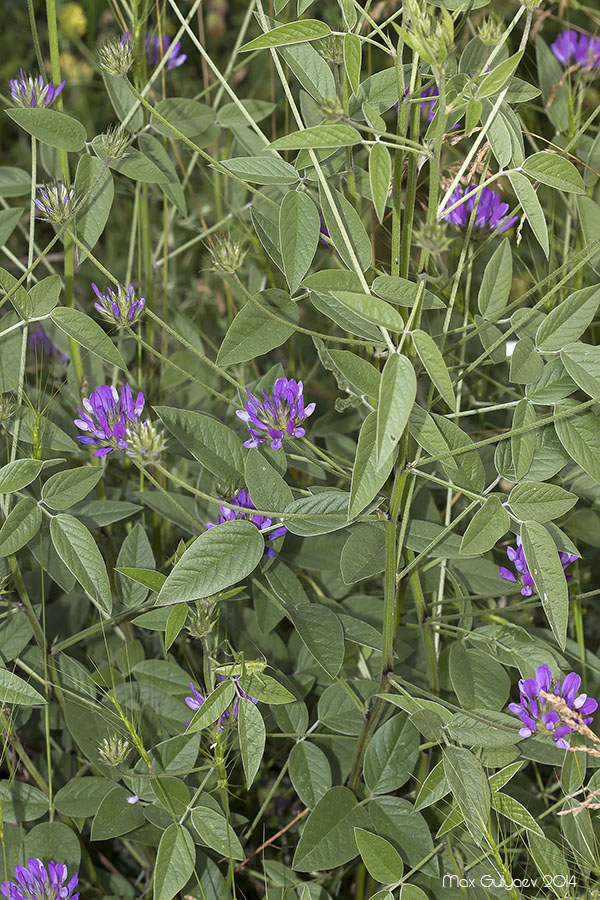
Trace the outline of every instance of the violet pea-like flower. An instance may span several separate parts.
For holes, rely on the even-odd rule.
[[[505,580],[515,583],[521,582],[522,586],[521,591],[522,595],[528,597],[532,595],[534,587],[534,582],[527,565],[522,545],[521,538],[517,535],[517,548],[507,547],[507,555],[516,570],[516,574],[510,569],[503,566],[499,568],[500,576]],[[559,557],[564,571],[571,564],[579,558],[577,555],[567,553],[560,550]],[[567,581],[573,577],[571,573],[565,573],[565,577]]]
[[[128,450],[127,430],[136,424],[143,412],[145,401],[143,393],[139,392],[134,402],[130,386],[126,383],[119,394],[114,386],[103,385],[96,389],[89,397],[83,400],[83,409],[79,408],[80,416],[74,420],[74,424],[86,434],[77,437],[81,443],[98,446],[93,455],[100,458],[117,449]]]
[[[452,224],[459,227],[465,228],[468,224],[479,195],[474,227],[478,230],[488,229],[500,233],[510,229],[518,220],[518,216],[508,217],[509,204],[502,201],[501,196],[486,186],[480,192],[477,186],[469,186],[464,189],[459,185],[450,197],[446,207],[448,211],[441,214]],[[460,203],[455,209],[450,209],[455,203]]]
[[[46,82],[41,75],[35,77],[25,74],[21,67],[19,77],[9,80],[11,98],[16,106],[26,108],[36,107],[41,108],[46,107],[59,96],[65,84],[64,80],[56,87]]]
[[[79,892],[74,893],[78,883],[78,876],[77,872],[69,881],[67,867],[61,863],[50,861],[46,867],[39,858],[29,858],[26,866],[19,865],[15,866],[14,875],[14,881],[4,881],[0,887],[0,892],[5,900],[77,900],[80,896]]]
[[[281,449],[284,438],[305,436],[305,428],[300,424],[313,413],[316,405],[314,402],[304,406],[303,382],[281,377],[275,383],[272,397],[263,391],[262,402],[247,390],[248,398],[245,402],[245,409],[236,411],[237,416],[247,424],[250,437],[243,445],[249,448],[254,448],[270,440],[271,449]]]
[[[567,29],[561,32],[551,46],[551,50],[555,58],[565,66],[576,65],[587,69],[597,68],[600,64],[600,39],[596,39],[571,29]]]
[[[535,678],[519,680],[520,702],[508,704],[510,711],[519,717],[521,724],[519,735],[523,738],[528,738],[537,733],[551,735],[557,747],[561,749],[569,749],[570,743],[566,736],[574,730],[571,726],[562,722],[558,712],[540,692],[551,693],[561,698],[575,715],[575,721],[588,726],[593,720],[593,714],[598,706],[597,701],[586,694],[577,694],[581,684],[580,676],[573,672],[567,675],[561,683],[560,679],[554,680],[551,670],[547,664],[537,666]]]
[[[223,730],[228,719],[232,716],[237,720],[239,713],[239,699],[249,699],[253,704],[258,704],[258,700],[249,696],[239,686],[239,676],[234,676],[233,679],[235,690],[235,703],[233,708],[225,710],[220,717],[213,724],[213,728],[220,734]],[[192,711],[196,712],[201,708],[204,703],[206,698],[195,688],[193,682],[190,682],[190,687],[193,695],[185,698],[185,702]],[[221,682],[226,681],[226,676],[221,674]],[[190,726],[188,721],[185,726]]]
[[[162,35],[162,53],[161,50],[161,39],[159,36],[151,37],[148,33],[145,38],[146,52],[148,57],[148,61],[151,66],[157,65],[161,58],[165,56],[171,45],[171,39],[166,35]],[[167,71],[179,67],[184,64],[187,59],[187,55],[179,52],[181,48],[181,41],[174,42],[173,47],[165,65]]]
[[[242,489],[233,494],[229,502],[234,505],[242,507],[248,512],[231,509],[223,505],[219,505],[219,514],[217,523],[207,522],[206,527],[210,529],[226,522],[241,519],[248,520],[264,533],[265,540],[273,541],[282,536],[288,531],[284,525],[269,531],[274,521],[269,517],[255,514],[256,509],[247,490]],[[264,553],[272,558],[276,555],[273,549],[265,545]]]

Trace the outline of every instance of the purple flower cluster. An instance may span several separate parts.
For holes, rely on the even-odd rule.
[[[245,698],[257,705],[258,700],[249,696],[239,686],[239,676],[233,676],[233,680],[236,693],[235,703],[232,709],[225,710],[219,719],[214,722],[213,727],[221,734],[228,719],[232,716],[237,720],[239,712],[239,700]],[[201,708],[206,699],[194,686],[193,682],[190,682],[190,686],[193,696],[185,697],[185,702],[190,709],[195,712]],[[221,674],[221,682],[226,681],[226,676]],[[186,726],[190,724],[189,721]]]
[[[504,567],[500,567],[499,572],[501,577],[506,580],[516,583],[520,581],[523,586],[521,590],[521,594],[527,597],[532,595],[534,586],[533,579],[528,569],[522,545],[521,538],[517,535],[517,547],[516,551],[513,547],[507,547],[507,555],[509,559],[513,564],[517,574],[516,576],[510,569]],[[577,555],[567,553],[560,550],[559,557],[564,571],[571,564],[579,558]],[[570,574],[565,573],[566,580],[570,580],[573,576]]]
[[[272,518],[252,513],[256,509],[247,490],[242,489],[233,494],[230,501],[232,504],[243,507],[249,511],[247,513],[231,509],[225,506],[218,507],[220,512],[217,523],[210,522],[205,525],[209,530],[219,524],[238,519],[244,519],[252,522],[258,529],[262,531],[270,528],[273,522]],[[272,541],[282,536],[287,532],[287,528],[283,525],[265,534],[265,538]],[[265,554],[271,557],[276,556],[275,552],[272,548],[265,546]]]
[[[25,74],[21,67],[19,78],[9,80],[11,98],[18,107],[46,107],[59,96],[65,84],[64,79],[58,87],[45,82],[42,76],[35,77]]]
[[[132,325],[139,319],[145,306],[145,298],[136,298],[133,284],[127,290],[119,284],[115,290],[109,287],[103,295],[94,282],[92,288],[98,300],[93,304],[104,319],[113,324],[121,326]]]
[[[247,390],[248,398],[245,402],[245,409],[236,411],[237,416],[246,423],[251,437],[243,445],[249,448],[254,448],[270,440],[271,449],[281,449],[284,437],[303,437],[306,430],[299,424],[313,414],[316,404],[313,402],[304,407],[303,386],[302,381],[280,377],[275,383],[272,397],[263,391],[263,401],[258,400]]]
[[[28,338],[28,346],[31,351],[44,355],[48,358],[58,356],[63,363],[68,363],[69,357],[65,354],[61,354],[54,343],[46,333],[40,324],[37,329],[31,333]]]
[[[68,875],[67,866],[50,860],[47,869],[39,858],[29,858],[26,867],[19,865],[15,866],[15,882],[5,880],[0,887],[0,891],[5,900],[78,900],[80,893],[73,893],[78,883],[78,873],[67,882]]]
[[[524,738],[532,736],[539,728],[542,733],[550,732],[557,747],[561,749],[569,749],[570,744],[565,736],[574,730],[571,726],[561,723],[559,714],[545,698],[539,695],[541,691],[560,697],[577,716],[577,721],[588,726],[592,721],[592,715],[598,707],[597,701],[586,694],[577,695],[581,682],[580,676],[573,672],[567,675],[561,685],[561,679],[557,680],[552,691],[554,678],[548,665],[539,665],[536,670],[536,677],[519,681],[520,703],[509,703],[509,709],[520,718],[522,726],[518,734]]]
[[[126,383],[119,394],[114,386],[103,385],[98,388],[87,398],[83,400],[83,409],[79,408],[80,417],[73,420],[74,424],[87,434],[77,437],[81,443],[94,445],[98,447],[93,456],[102,457],[117,449],[127,450],[127,431],[138,422],[143,412],[145,401],[143,393],[139,392],[134,403],[130,386]]]
[[[561,32],[557,38],[551,45],[552,53],[559,62],[566,66],[573,64],[586,68],[597,68],[600,64],[600,38],[595,39],[582,33],[569,29]]]
[[[512,227],[518,220],[518,216],[509,217],[505,216],[509,209],[509,204],[503,202],[501,196],[486,186],[480,191],[474,227],[480,230],[486,228],[501,233]],[[444,217],[452,224],[463,228],[467,226],[476,203],[479,189],[473,185],[464,189],[459,185],[451,196],[445,208],[449,209],[456,203],[463,201],[457,207],[449,212],[442,213]]]
[[[163,35],[162,40],[162,53],[161,50],[161,40],[160,36],[152,37],[147,33],[145,40],[146,52],[148,57],[148,61],[151,66],[157,65],[161,58],[165,56],[171,44],[169,36]],[[166,63],[166,69],[169,70],[179,67],[187,60],[187,55],[179,52],[181,48],[181,41],[176,41],[173,45],[172,51]]]

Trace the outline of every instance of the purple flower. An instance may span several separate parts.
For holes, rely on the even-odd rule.
[[[272,398],[263,390],[263,401],[258,400],[247,390],[248,398],[245,402],[245,409],[236,411],[237,416],[246,423],[251,437],[243,445],[249,448],[254,448],[270,439],[271,449],[281,449],[284,437],[303,437],[306,430],[299,424],[313,414],[316,404],[313,402],[304,407],[303,386],[302,381],[280,377],[275,384]]]
[[[233,494],[230,501],[232,504],[243,507],[248,510],[248,514],[237,510],[230,509],[225,506],[219,506],[220,512],[217,523],[207,522],[206,526],[209,530],[219,524],[238,519],[244,519],[252,522],[261,531],[269,529],[272,524],[272,518],[260,515],[253,515],[252,513],[256,508],[251,499],[247,490],[242,489]],[[281,526],[265,534],[265,539],[272,541],[282,536],[287,532],[287,528],[281,524]],[[271,557],[276,556],[275,552],[272,548],[265,546],[264,553]]]
[[[320,212],[320,222],[319,243],[329,247],[331,244],[330,235],[325,222],[322,212]]]
[[[98,388],[87,398],[83,400],[83,409],[79,408],[80,417],[73,420],[76,426],[88,434],[77,437],[81,443],[94,445],[98,447],[93,456],[102,457],[117,449],[127,450],[127,429],[136,425],[143,412],[145,401],[143,393],[139,392],[134,403],[130,386],[126,383],[119,394],[114,386],[103,385]]]
[[[518,221],[518,216],[507,218],[506,214],[509,209],[509,204],[502,202],[501,196],[487,186],[480,190],[475,221],[475,228],[480,230],[486,228],[501,233],[507,230]],[[442,213],[444,217],[452,224],[463,228],[467,226],[476,203],[479,189],[471,186],[464,189],[459,185],[451,196],[445,208],[450,209],[456,202],[463,201],[457,207],[449,212]]]
[[[554,680],[549,666],[544,664],[537,667],[535,678],[519,680],[520,702],[509,704],[509,710],[519,717],[522,724],[519,735],[524,738],[530,737],[540,729],[541,733],[550,732],[557,747],[561,749],[569,749],[570,744],[565,736],[572,731],[572,727],[561,722],[558,712],[539,692],[551,693]],[[556,681],[553,692],[555,696],[561,697],[570,709],[577,714],[576,722],[588,725],[592,722],[592,715],[598,707],[597,701],[586,694],[577,695],[581,682],[580,676],[572,672],[566,676],[562,684],[560,678]]]
[[[513,547],[507,547],[507,555],[510,561],[512,562],[517,573],[517,576],[509,569],[505,567],[500,567],[499,571],[502,578],[515,583],[520,580],[523,586],[521,590],[521,594],[527,597],[532,595],[534,586],[533,579],[529,571],[522,546],[521,538],[517,535],[517,547],[516,551]],[[564,570],[579,557],[575,555],[566,553],[561,551],[559,557]],[[566,580],[570,580],[573,576],[570,574],[565,573]]]
[[[566,66],[573,64],[588,68],[596,68],[600,63],[600,40],[569,29],[563,31],[551,45],[552,53],[559,62]]]
[[[47,869],[39,858],[29,858],[26,867],[19,865],[15,866],[15,882],[5,880],[0,887],[0,891],[5,900],[77,900],[81,894],[73,892],[78,883],[78,873],[67,882],[68,874],[67,867],[61,863],[49,862]]]
[[[231,715],[237,720],[239,712],[239,702],[240,698],[246,698],[256,705],[258,700],[249,696],[239,686],[239,676],[233,676],[233,680],[235,689],[235,703],[231,711],[228,709],[223,712],[220,718],[213,723],[213,728],[217,729],[219,734],[223,731],[227,720]],[[193,696],[185,697],[185,702],[190,709],[195,712],[199,710],[205,701],[205,697],[195,688],[193,682],[190,682],[190,686]],[[221,674],[221,682],[226,681],[226,676]],[[191,723],[187,722],[186,727]]]
[[[64,80],[56,89],[52,84],[46,83],[41,75],[36,78],[25,74],[21,67],[19,78],[9,80],[11,98],[17,107],[45,107],[58,97],[65,84]]]
[[[133,285],[126,289],[120,285],[115,289],[108,287],[103,295],[96,284],[92,282],[92,288],[98,300],[94,305],[106,321],[122,327],[134,324],[140,318],[145,306],[145,298],[136,298]]]
[[[46,333],[40,324],[37,329],[28,336],[28,346],[31,351],[44,355],[49,358],[57,355],[63,363],[68,363],[69,357],[65,354],[61,354],[51,339]]]
[[[149,64],[153,66],[157,65],[161,58],[165,56],[171,44],[171,39],[167,36],[163,34],[162,41],[162,53],[161,50],[161,40],[160,36],[152,37],[147,33],[145,40],[146,50]],[[181,42],[177,41],[173,44],[173,48],[166,63],[166,69],[170,70],[174,68],[179,67],[187,60],[187,55],[179,53],[181,46]]]
[[[74,188],[68,188],[62,183],[47,185],[38,188],[39,197],[34,200],[36,206],[44,219],[51,222],[60,223],[64,222],[71,218],[75,211],[76,201],[76,197]]]

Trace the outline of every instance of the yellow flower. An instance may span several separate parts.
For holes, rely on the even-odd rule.
[[[59,22],[62,33],[69,38],[74,38],[83,36],[87,29],[87,19],[81,5],[75,2],[67,2],[62,8],[59,15]]]
[[[62,73],[69,83],[74,84],[88,82],[92,77],[93,73],[91,67],[82,59],[67,51],[63,51],[60,55],[60,63]]]

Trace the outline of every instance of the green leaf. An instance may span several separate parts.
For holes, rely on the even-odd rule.
[[[579,342],[575,342],[564,346],[561,350],[560,356],[565,368],[573,380],[591,397],[595,399],[600,399],[600,347]]]
[[[452,685],[462,707],[468,710],[483,708],[490,710],[500,710],[506,703],[510,689],[510,679],[505,670],[497,661],[481,650],[467,649],[462,642],[456,641],[451,645],[449,657],[449,672]],[[503,734],[503,743],[508,743],[511,737]],[[511,734],[515,734],[511,724]]]
[[[378,296],[392,303],[409,308],[414,307],[419,291],[419,286],[415,283],[397,276],[377,276],[371,286],[371,290]],[[421,301],[423,309],[444,309],[444,303],[437,297],[429,291],[425,290]]]
[[[0,803],[4,822],[14,824],[36,820],[48,812],[48,797],[38,787],[16,780],[6,780],[0,781]]]
[[[387,360],[381,378],[377,411],[377,424],[376,435],[377,459],[380,464],[389,458],[389,454],[396,446],[404,433],[416,396],[416,378],[413,366],[407,357],[394,352]]]
[[[84,466],[57,473],[49,478],[42,487],[42,499],[49,508],[56,510],[63,510],[84,499],[102,478],[105,470],[100,466]]]
[[[178,177],[177,172],[170,156],[160,140],[149,134],[138,134],[138,142],[141,150],[146,158],[163,173],[167,180],[159,182],[159,187],[165,195],[173,204],[184,218],[187,214],[187,206],[185,194]]]
[[[388,148],[382,143],[377,143],[372,145],[369,155],[369,177],[373,202],[378,219],[381,224],[384,217],[391,179],[391,158]],[[346,38],[351,36],[347,34]],[[357,36],[353,35],[358,40]]]
[[[443,750],[444,774],[465,821],[467,828],[478,845],[485,841],[484,835],[489,831],[490,795],[490,790],[487,778],[481,764],[472,752],[464,748],[449,746]]]
[[[201,413],[161,406],[156,406],[154,410],[170,433],[200,462],[219,479],[235,484],[242,483],[244,469],[244,450],[242,442],[234,432],[216,419]]]
[[[353,313],[348,306],[343,304],[332,294],[327,295],[311,292],[310,297],[311,304],[324,315],[336,323],[349,334],[360,336],[376,342],[383,342],[381,330],[377,327],[369,323],[363,318]]]
[[[281,150],[324,149],[354,146],[360,143],[362,139],[360,133],[352,126],[341,124],[331,124],[311,127],[298,131],[290,133],[274,141],[270,145],[272,149]]]
[[[509,380],[515,383],[522,384],[534,384],[539,381],[543,374],[544,366],[543,360],[541,356],[536,350],[533,341],[526,335],[516,343],[510,358],[510,367]]]
[[[585,410],[575,415],[554,422],[557,435],[562,445],[571,458],[600,485],[600,456],[596,450],[600,445],[600,421],[592,410]],[[575,401],[565,400],[556,405],[556,412],[561,412],[578,405]]]
[[[287,614],[302,641],[312,656],[332,679],[336,678],[342,666],[344,657],[344,631],[336,614],[328,608],[318,603],[311,603],[288,607]]]
[[[299,319],[298,305],[290,299],[289,295],[280,289],[268,289],[256,295],[252,301],[248,301],[239,311],[231,323],[220,347],[217,359],[219,365],[227,366],[254,359],[282,345],[295,332]],[[285,320],[284,322],[274,320],[273,315]]]
[[[577,503],[578,496],[557,485],[537,482],[528,481],[515,486],[509,496],[508,501],[514,514],[521,520],[530,520],[540,523],[548,522],[565,514]]]
[[[488,319],[495,320],[501,316],[505,308],[509,298],[512,282],[513,265],[511,247],[508,237],[505,237],[490,259],[485,269],[478,296],[478,304],[481,315]]]
[[[156,572],[150,569],[120,566],[116,570],[128,578],[158,593],[166,580],[166,577],[162,573]]]
[[[102,777],[90,776],[84,776],[73,779],[59,789],[54,798],[54,804],[56,809],[65,816],[81,818],[95,816],[101,802],[114,786],[114,782]]]
[[[434,385],[450,409],[454,410],[456,402],[452,382],[442,355],[437,345],[433,339],[427,332],[419,330],[412,331],[412,337],[416,350]]]
[[[344,350],[331,350],[327,352],[345,381],[350,383],[361,395],[378,398],[381,376],[375,366],[353,352]],[[338,385],[343,389],[341,384],[338,379]]]
[[[383,527],[365,523],[356,528],[350,535],[343,548],[340,559],[340,570],[344,584],[352,584],[378,574],[385,570],[385,533]]]
[[[81,198],[86,198],[77,211],[76,218],[76,229],[78,238],[89,250],[93,249],[103,232],[109,217],[114,197],[114,183],[111,173],[102,160],[86,154],[79,159],[75,179],[75,185],[76,195]],[[78,249],[80,264],[86,257],[86,253]]]
[[[199,835],[202,842],[222,856],[237,860],[243,860],[245,856],[242,846],[233,828],[228,823],[224,815],[207,806],[198,806],[193,809],[190,816],[192,825]]]
[[[533,461],[536,443],[536,429],[519,434],[512,434],[510,439],[511,443],[511,450],[516,479],[520,481],[527,473]],[[515,408],[512,426],[514,430],[532,424],[536,421],[536,414],[534,409],[527,399],[523,398]]]
[[[525,521],[520,530],[525,558],[551,628],[560,647],[565,648],[569,609],[568,587],[564,572],[554,540],[544,526],[534,521]]]
[[[547,885],[560,900],[564,900],[565,894],[565,886],[570,884],[571,871],[561,850],[557,845],[545,837],[541,837],[531,831],[528,836],[532,859]]]
[[[29,706],[47,703],[44,697],[28,683],[13,673],[3,668],[0,668],[0,703],[5,704]]]
[[[387,459],[377,460],[375,441],[377,432],[377,413],[373,410],[365,419],[360,431],[352,475],[350,498],[348,514],[350,519],[358,516],[374,498],[387,480],[392,469],[395,456],[395,444],[388,452]]]
[[[12,208],[0,211],[0,246],[4,245],[14,230],[24,211],[24,208],[19,207]]]
[[[481,99],[486,98],[498,93],[506,84],[515,71],[523,55],[523,51],[519,51],[497,65],[492,71],[485,74],[479,84],[476,90],[476,98]]]
[[[245,673],[240,678],[239,685],[245,693],[257,700],[274,705],[292,703],[296,701],[296,697],[275,679],[263,673],[259,675],[255,673]]]
[[[157,601],[160,606],[208,597],[240,581],[252,572],[258,564],[264,554],[264,539],[254,524],[245,520],[236,520],[218,525],[198,537],[186,550],[169,575],[160,592]]]
[[[461,542],[461,553],[472,555],[482,554],[493,548],[509,529],[510,525],[510,517],[504,508],[500,499],[496,496],[488,497],[481,507],[475,514],[465,532]]]
[[[227,680],[218,685],[218,687],[208,695],[201,707],[193,716],[187,731],[193,733],[193,732],[200,731],[207,727],[212,726],[214,722],[218,722],[223,713],[230,705],[235,695],[235,689],[232,681]]]
[[[243,767],[246,778],[246,788],[249,790],[255,778],[260,766],[264,751],[266,739],[266,729],[262,715],[257,705],[247,699],[240,699],[238,717],[238,733]]]
[[[526,177],[519,172],[512,172],[508,177],[531,228],[545,255],[549,257],[549,241],[547,224],[544,213],[535,191]]]
[[[174,605],[169,614],[165,631],[165,650],[168,651],[180,633],[185,624],[187,618],[188,610],[187,606],[183,603]]]
[[[362,43],[358,35],[350,31],[344,35],[343,44],[343,54],[345,71],[351,88],[353,93],[357,94],[360,83],[360,77],[362,53]]]
[[[319,801],[309,816],[297,846],[292,865],[293,870],[304,872],[316,871],[338,867],[354,858],[358,852],[354,836],[354,827],[369,827],[367,811],[358,804],[354,795],[347,787],[337,786],[330,789]]]
[[[561,349],[579,338],[592,322],[600,303],[600,287],[592,286],[577,291],[572,294],[556,308],[552,310],[539,326],[536,335],[536,345],[541,352],[553,352]]]
[[[57,307],[50,315],[51,320],[66,334],[81,346],[89,350],[105,361],[125,371],[126,365],[120,353],[112,341],[99,324],[85,314],[75,309],[67,307]]]
[[[0,558],[12,555],[28,543],[38,533],[42,519],[42,513],[35,499],[27,497],[21,500],[10,513],[0,529]]]
[[[225,160],[220,164],[233,174],[242,179],[251,183],[285,185],[297,183],[299,176],[297,170],[287,162],[276,157],[260,156],[262,157],[242,157]]]
[[[105,613],[110,614],[112,606],[112,594],[105,563],[93,537],[85,526],[71,515],[60,514],[51,519],[50,531],[53,544],[60,558],[88,594]]]
[[[102,800],[91,825],[91,841],[98,841],[107,840],[121,835],[141,825],[144,821],[143,809],[137,804],[129,804],[127,800],[131,792],[117,784]]]
[[[51,147],[71,152],[77,152],[83,149],[87,138],[86,131],[83,125],[76,119],[55,110],[47,108],[17,108],[6,110],[6,114],[23,129],[37,139]]]
[[[22,196],[30,192],[31,184],[31,180],[29,172],[15,167],[5,166],[0,166],[0,197],[9,197]]]
[[[368,744],[363,767],[365,782],[372,794],[384,794],[393,792],[406,783],[412,773],[418,757],[419,734],[404,712],[395,715],[377,730]]]
[[[415,802],[415,810],[419,810],[429,806],[441,799],[451,790],[445,777],[443,760],[440,760],[429,773],[419,789]]]
[[[289,776],[295,791],[303,804],[312,810],[332,786],[332,777],[330,765],[327,757],[323,751],[316,745],[308,740],[304,740],[294,744],[289,756]]]
[[[45,316],[56,306],[62,289],[60,276],[56,275],[46,277],[30,288],[29,293],[33,306],[33,316]]]
[[[498,812],[515,823],[533,833],[543,837],[544,833],[530,812],[519,802],[512,797],[498,791],[494,791],[491,795],[491,806]]]
[[[570,87],[568,81],[564,76],[564,69],[554,56],[550,48],[542,38],[539,33],[536,39],[536,48],[537,66],[539,77],[539,85],[542,90],[543,104],[546,114],[557,132],[561,132],[568,128],[570,101]]]
[[[157,113],[182,134],[191,139],[197,138],[207,131],[210,135],[211,127],[215,121],[216,113],[212,108],[192,99],[180,97],[174,97],[159,101],[154,108]],[[179,139],[172,129],[165,125],[155,117],[152,117],[151,122],[153,129],[159,133],[175,140]]]
[[[302,536],[307,536],[324,534],[336,531],[346,526],[348,521],[348,508],[349,494],[340,491],[332,490],[320,491],[316,494],[293,501],[286,509],[282,518],[290,532]]]
[[[0,469],[0,494],[6,493],[6,494],[21,490],[35,480],[42,469],[44,464],[41,460],[33,459],[18,459],[8,463]]]
[[[245,52],[322,39],[330,34],[330,28],[326,23],[315,19],[307,19],[300,21],[292,22],[272,29],[240,47],[238,52]]]
[[[404,324],[402,317],[392,306],[375,296],[367,294],[342,291],[334,291],[332,295],[353,313],[366,321],[383,328],[398,332],[403,330]]]
[[[18,285],[18,280],[11,273],[0,267],[0,286],[6,294],[10,294],[10,302],[21,318],[27,319],[32,315],[33,309],[33,304],[27,291],[22,285]]]
[[[161,838],[158,849],[154,871],[154,889],[153,896],[154,900],[171,900],[185,885],[193,873],[196,855],[193,839],[187,828],[177,823],[173,823],[166,829]]]
[[[45,860],[59,859],[69,871],[69,875],[78,870],[80,864],[81,850],[78,836],[73,829],[62,822],[55,821],[41,823],[35,826],[26,835],[21,846],[25,859],[38,856]]]
[[[401,888],[400,900],[427,900],[427,896],[421,888],[416,885],[408,883],[404,883]],[[388,898],[382,896],[380,900],[388,900]],[[370,899],[374,900],[374,898]]]
[[[308,194],[290,190],[285,196],[280,207],[279,228],[280,244],[285,276],[292,295],[298,289],[311,264],[318,245],[320,229],[320,218],[314,203]]]
[[[260,509],[271,510],[283,510],[293,502],[293,496],[292,491],[283,478],[260,451],[256,448],[249,451],[246,459],[245,472],[245,479],[246,485],[256,507]]]
[[[130,86],[122,76],[113,76],[102,70],[102,76],[109,99],[118,118],[122,122],[127,119],[127,129],[131,132],[137,132],[144,127],[144,110],[134,95]],[[131,109],[135,111],[130,115]]]
[[[527,158],[521,166],[521,170],[535,180],[562,191],[582,194],[586,193],[585,185],[579,172],[572,162],[552,151],[541,151]]]
[[[394,883],[400,881],[403,875],[404,865],[401,856],[391,843],[384,838],[360,828],[354,828],[355,839],[361,857],[372,878],[382,884]]]
[[[370,238],[357,211],[347,199],[338,191],[330,186],[329,193],[332,199],[332,203],[321,185],[319,192],[319,199],[326,226],[334,246],[344,262],[349,269],[355,270],[354,257],[358,262],[360,269],[364,272],[370,267],[372,260],[372,250]],[[350,253],[344,234],[345,234],[354,253]],[[342,223],[344,231],[342,232],[338,221]]]
[[[102,149],[100,137],[96,137],[92,142],[92,146],[99,159],[107,163],[109,168],[124,176],[136,181],[161,184],[169,181],[169,176],[163,170],[136,148],[130,146],[125,156],[115,159],[110,159]]]

